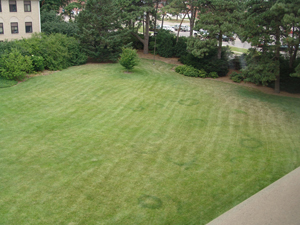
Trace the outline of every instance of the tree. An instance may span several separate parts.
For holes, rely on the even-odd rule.
[[[289,55],[289,65],[290,69],[294,69],[294,63],[296,59],[298,50],[299,50],[300,38],[300,0],[286,0],[282,1],[285,3],[286,12],[283,17],[283,24],[285,28],[283,30],[285,39],[284,39],[282,43],[287,45],[287,51]]]
[[[143,52],[144,54],[148,54],[149,48],[149,33],[150,15],[155,15],[154,2],[151,0],[115,0],[119,3],[113,7],[119,8],[119,12],[122,16],[123,23],[125,27],[129,30],[131,34],[137,38],[140,42],[142,42],[144,47]],[[143,39],[139,34],[138,31],[141,26],[143,26],[144,22],[145,24],[144,35]]]
[[[120,9],[115,5],[113,1],[109,0],[88,0],[85,6],[85,10],[80,13],[76,19],[78,26],[78,37],[83,48],[87,55],[100,61],[117,61],[125,40],[128,33],[124,32],[121,22],[120,13]]]
[[[239,1],[237,0],[226,1],[222,0],[209,0],[211,1],[203,0],[199,0],[200,8],[200,13],[198,16],[198,20],[195,26],[197,30],[204,29],[202,30],[207,30],[208,34],[205,38],[206,38],[204,46],[206,45],[209,52],[210,45],[218,44],[218,54],[217,52],[218,59],[221,59],[222,46],[222,42],[223,34],[231,38],[238,28],[238,20],[240,16],[240,10]],[[213,40],[217,38],[217,43]]]
[[[138,59],[137,51],[135,49],[129,48],[122,48],[122,54],[121,52],[119,62],[125,69],[126,67],[127,71],[133,69],[134,66],[138,65],[139,60]]]
[[[64,7],[64,12],[63,14],[67,15],[69,18],[70,23],[72,21],[72,17],[74,20],[75,16],[73,13],[73,10],[76,9],[81,9],[83,8],[83,4],[81,3],[84,1],[79,1],[81,2],[72,2],[68,4],[68,5]]]
[[[66,5],[71,1],[69,0],[41,0],[40,3],[40,7],[42,12],[44,10],[48,11],[55,10],[53,11],[58,11],[60,7],[64,7]]]
[[[68,36],[75,36],[76,32],[77,34],[78,27],[76,22],[71,21],[67,22],[63,20],[62,16],[58,15],[57,14],[56,12],[52,10],[50,11],[43,10],[42,12],[41,10],[41,28],[42,32],[46,34],[59,33],[65,34]]]
[[[287,9],[285,0],[271,0],[267,1],[261,0],[260,1],[254,0],[249,0],[246,5],[248,9],[244,15],[244,17],[242,25],[243,29],[242,36],[242,40],[250,42],[252,46],[261,47],[262,49],[261,57],[265,59],[269,57],[269,60],[262,60],[266,63],[262,66],[262,61],[252,60],[254,61],[249,60],[250,64],[254,62],[257,67],[261,67],[268,68],[269,72],[264,69],[264,71],[268,76],[261,75],[261,79],[265,84],[271,81],[275,81],[275,92],[278,93],[280,92],[280,61],[279,63],[280,53],[281,41],[284,36],[285,30],[287,29],[284,23],[284,18],[287,12]],[[254,67],[252,65],[248,65],[248,69]],[[269,79],[265,80],[266,76]]]

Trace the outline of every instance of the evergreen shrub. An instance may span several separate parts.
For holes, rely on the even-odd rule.
[[[136,50],[131,48],[122,48],[122,53],[120,55],[119,63],[125,68],[128,70],[134,69],[132,68],[137,65],[138,65],[139,59]]]

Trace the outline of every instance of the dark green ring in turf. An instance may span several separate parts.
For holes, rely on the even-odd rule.
[[[240,144],[244,147],[252,149],[254,149],[258,148],[262,146],[262,142],[261,141],[254,138],[244,138],[240,140]]]
[[[154,209],[158,209],[162,207],[162,203],[163,204],[161,199],[155,196],[147,195],[141,195],[138,200],[139,205],[144,208]]]
[[[195,99],[189,98],[185,99],[182,99],[177,102],[182,105],[189,106],[198,105],[199,103],[199,101]]]
[[[132,111],[136,112],[143,111],[145,108],[142,106],[138,106],[134,108],[132,108],[131,107]]]

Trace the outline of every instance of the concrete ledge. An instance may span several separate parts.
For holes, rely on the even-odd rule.
[[[206,225],[300,225],[300,167],[299,167],[288,174],[262,190],[249,198],[230,210],[226,212]]]

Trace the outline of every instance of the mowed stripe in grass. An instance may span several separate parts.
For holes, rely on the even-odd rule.
[[[90,64],[72,68],[43,77],[36,77],[11,88],[0,89],[0,124],[0,224],[201,224],[206,223],[300,165],[299,147],[300,101],[296,99],[266,95],[253,90],[211,80],[190,78],[179,75],[171,70],[173,66],[158,61],[154,67],[152,61],[142,60],[140,65],[131,74],[123,73],[122,66],[115,64]]]

